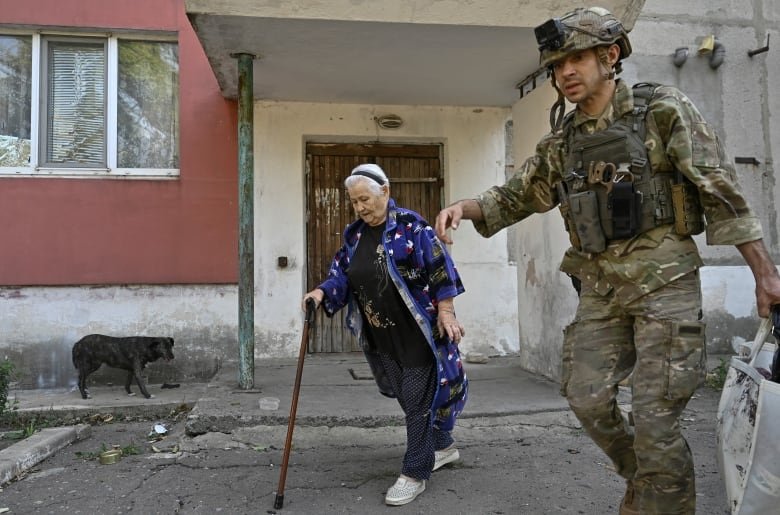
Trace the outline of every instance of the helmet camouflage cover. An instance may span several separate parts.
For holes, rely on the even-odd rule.
[[[603,45],[617,44],[620,48],[620,61],[631,54],[631,46],[622,23],[606,9],[599,7],[577,8],[560,18],[552,19],[536,28],[535,32],[540,51],[540,65],[547,68],[553,63],[573,52]]]

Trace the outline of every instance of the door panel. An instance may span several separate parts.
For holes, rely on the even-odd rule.
[[[363,163],[375,163],[382,167],[390,180],[391,194],[399,206],[414,210],[431,222],[442,207],[440,145],[339,144],[322,144],[308,143],[306,149],[307,163],[307,291],[311,290],[325,278],[334,254],[342,245],[342,233],[345,227],[356,219],[342,182],[356,165]],[[358,343],[345,326],[346,308],[329,320],[322,310],[318,310],[309,347],[309,352],[347,352],[360,350]]]

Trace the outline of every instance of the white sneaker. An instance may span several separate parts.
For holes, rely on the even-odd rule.
[[[455,461],[459,459],[459,452],[454,446],[450,446],[449,448],[437,451],[435,451],[435,462],[432,470],[435,471],[447,464]]]
[[[392,506],[397,506],[404,505],[412,501],[425,490],[426,484],[426,480],[415,480],[401,476],[396,481],[394,485],[387,491],[385,499],[385,504]]]

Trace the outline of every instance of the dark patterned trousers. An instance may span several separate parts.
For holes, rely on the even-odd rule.
[[[389,355],[378,354],[398,401],[405,415],[407,442],[401,473],[414,479],[421,480],[429,480],[435,459],[435,451],[449,447],[454,442],[449,431],[442,431],[432,426],[431,407],[436,389],[437,374],[435,362],[428,367],[404,367]]]

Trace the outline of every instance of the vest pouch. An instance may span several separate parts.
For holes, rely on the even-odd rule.
[[[686,179],[681,183],[672,184],[671,188],[675,232],[680,235],[695,235],[701,233],[704,229],[704,221],[697,190],[695,186]]]
[[[580,251],[591,253],[598,253],[603,252],[606,248],[606,239],[603,231],[601,225],[599,213],[598,198],[595,192],[590,190],[569,195],[570,212],[577,235],[581,245]]]
[[[612,190],[608,197],[608,205],[611,216],[612,226],[612,232],[611,239],[626,239],[632,237],[638,233],[639,223],[639,215],[642,199],[641,193],[636,192],[632,182],[618,182],[613,184]]]

